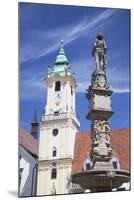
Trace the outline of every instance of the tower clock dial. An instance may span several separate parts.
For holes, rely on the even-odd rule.
[[[61,92],[59,91],[57,92],[55,92],[54,97],[54,101],[56,102],[61,100],[62,96]]]

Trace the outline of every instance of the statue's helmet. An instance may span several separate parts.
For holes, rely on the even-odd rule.
[[[102,33],[98,32],[97,37],[97,39],[102,40],[103,38],[103,37]]]

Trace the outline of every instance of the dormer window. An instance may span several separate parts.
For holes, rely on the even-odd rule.
[[[55,91],[60,91],[61,89],[61,82],[60,81],[56,81],[55,86]]]
[[[92,162],[88,157],[84,162],[84,171],[90,170],[92,166]]]
[[[86,163],[86,170],[89,170],[91,168],[91,164],[90,163]]]
[[[113,165],[114,169],[120,170],[120,161],[114,156],[111,160],[111,161]]]

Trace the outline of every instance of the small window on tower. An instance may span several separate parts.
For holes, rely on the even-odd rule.
[[[73,95],[73,89],[71,85],[71,95]]]
[[[58,129],[53,129],[53,136],[56,136],[58,133]]]
[[[55,83],[55,91],[60,91],[61,87],[60,89],[61,85],[61,83],[62,82],[58,81]]]
[[[51,172],[51,179],[56,179],[57,175],[57,171],[56,168],[53,168]]]
[[[56,147],[53,147],[52,156],[55,157],[56,157],[57,152]]]

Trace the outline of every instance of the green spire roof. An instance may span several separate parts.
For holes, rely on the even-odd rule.
[[[38,123],[37,115],[37,111],[35,110],[32,122],[33,123],[31,124]]]
[[[61,47],[59,51],[59,53],[56,59],[55,64],[56,65],[61,64],[65,64],[63,63],[68,64],[69,64],[64,51],[63,46],[63,40],[61,40]]]
[[[48,72],[48,76],[50,77],[55,76],[63,76],[70,75],[71,73],[69,63],[65,54],[63,46],[63,40],[61,40],[61,44],[59,52],[57,58],[56,56],[56,61],[54,63],[53,67],[49,68]]]

